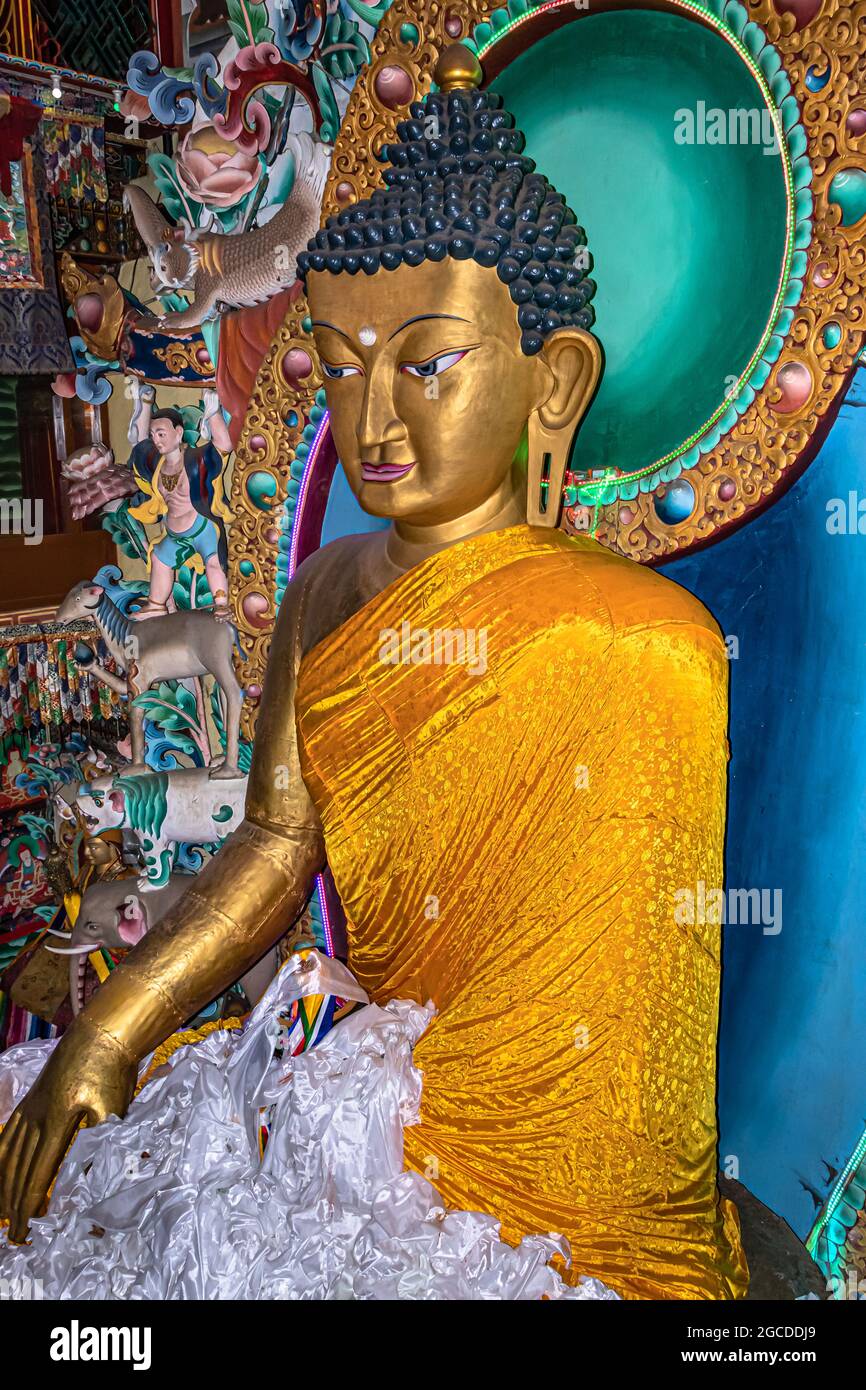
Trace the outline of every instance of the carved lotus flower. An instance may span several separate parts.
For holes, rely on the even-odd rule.
[[[261,165],[256,155],[243,153],[234,143],[219,135],[211,125],[205,125],[183,137],[176,161],[178,175],[185,188],[193,198],[207,206],[216,207],[231,207],[242,199],[257,183],[261,173]]]

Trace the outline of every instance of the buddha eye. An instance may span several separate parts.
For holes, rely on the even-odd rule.
[[[363,375],[361,367],[346,365],[334,365],[328,364],[325,360],[320,358],[321,364],[325,377],[332,380],[342,379],[350,376]]]
[[[467,348],[453,352],[439,355],[423,363],[405,363],[401,365],[400,371],[425,379],[437,376],[443,373],[460,361],[471,349]]]

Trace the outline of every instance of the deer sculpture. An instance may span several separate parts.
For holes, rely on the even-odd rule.
[[[101,586],[85,580],[74,587],[62,602],[57,614],[57,622],[94,621],[112,657],[127,674],[121,679],[96,663],[89,668],[98,679],[128,696],[132,759],[128,773],[148,772],[145,762],[144,711],[133,702],[159,680],[212,675],[223,695],[226,738],[225,759],[211,763],[209,777],[228,780],[242,776],[237,765],[242,692],[234,673],[232,656],[236,633],[232,624],[216,620],[209,609],[181,610],[138,623],[126,617]]]

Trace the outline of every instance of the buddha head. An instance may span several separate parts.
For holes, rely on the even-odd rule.
[[[410,107],[410,118],[397,124],[398,141],[381,148],[385,188],[331,216],[297,261],[304,278],[337,450],[353,491],[364,511],[408,526],[431,527],[455,522],[514,494],[532,525],[557,526],[565,473],[574,435],[597,387],[602,351],[589,329],[593,321],[586,236],[562,198],[522,152],[525,140],[495,94],[477,89],[482,75],[473,53],[455,44],[441,56],[434,78],[440,90]]]

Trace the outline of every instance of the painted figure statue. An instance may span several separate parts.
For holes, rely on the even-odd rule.
[[[151,574],[148,602],[136,616],[142,618],[165,614],[176,571],[195,554],[206,572],[217,618],[228,618],[227,546],[224,523],[230,516],[222,491],[222,475],[226,457],[232,450],[228,429],[218,409],[208,417],[212,441],[194,449],[184,444],[184,421],[178,410],[154,409],[145,395],[137,422],[139,440],[129,458],[134,480],[144,500],[130,509],[131,516],[144,523],[163,521],[165,534],[152,549],[150,557]]]
[[[599,381],[602,351],[593,335],[584,235],[573,214],[523,153],[523,139],[494,95],[478,90],[478,61],[458,45],[439,60],[436,94],[413,106],[386,150],[385,188],[331,218],[300,258],[339,456],[362,508],[391,522],[389,529],[333,542],[299,567],[280,609],[260,712],[244,821],[186,894],[106,982],[63,1038],[0,1138],[0,1207],[20,1240],[38,1211],[76,1125],[127,1111],[141,1058],[265,953],[303,905],[326,855],[348,916],[349,965],[372,1000],[433,1001],[437,1013],[414,1049],[424,1079],[420,1123],[405,1131],[405,1165],[429,1174],[449,1206],[496,1215],[509,1242],[528,1232],[559,1231],[571,1241],[571,1279],[593,1274],[627,1298],[742,1297],[747,1279],[735,1212],[717,1196],[715,1070],[720,928],[677,925],[674,893],[685,884],[721,882],[725,816],[727,664],[720,631],[696,599],[656,574],[558,527],[562,483],[574,437]]]
[[[247,779],[237,774],[230,785],[213,786],[210,768],[180,768],[165,772],[150,772],[138,776],[128,769],[64,788],[55,798],[55,813],[60,819],[83,824],[89,837],[99,837],[122,830],[131,832],[139,844],[139,853],[146,875],[142,888],[159,889],[167,883],[172,867],[174,846],[178,843],[217,845],[242,821]]]
[[[159,330],[178,334],[187,332],[218,314],[222,308],[253,305],[265,301],[296,282],[296,258],[318,223],[318,215],[330,154],[329,148],[305,132],[292,133],[287,142],[296,162],[295,183],[289,196],[277,213],[263,226],[236,236],[172,226],[144,190],[131,184],[123,194],[151,260],[151,283],[156,293],[190,291],[194,297],[187,308],[158,316]]]
[[[62,467],[73,517],[80,518],[123,497],[138,496],[129,514],[144,525],[163,523],[163,533],[149,549],[150,583],[148,599],[136,616],[137,620],[165,614],[177,570],[187,562],[206,575],[214,603],[213,614],[223,620],[230,616],[226,573],[227,545],[224,523],[231,518],[223,489],[223,471],[233,445],[215,392],[205,392],[202,428],[207,436],[205,444],[193,447],[184,442],[184,419],[178,410],[156,408],[153,386],[139,386],[132,428],[134,444],[127,468],[116,465],[112,451],[102,445],[91,445],[72,454]]]

